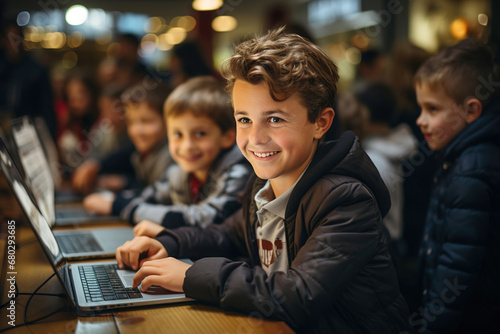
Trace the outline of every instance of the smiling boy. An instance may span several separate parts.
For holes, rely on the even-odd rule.
[[[125,122],[127,133],[132,145],[126,141],[120,143],[120,148],[103,158],[92,157],[88,159],[72,173],[72,186],[76,191],[86,194],[92,191],[96,187],[113,191],[119,191],[125,188],[144,187],[152,184],[161,178],[164,172],[173,162],[168,150],[167,138],[163,113],[163,104],[172,90],[169,86],[162,84],[146,89],[142,83],[131,86],[122,93],[120,100],[109,98],[108,106],[112,104],[116,106],[107,112],[117,121]],[[92,210],[101,204],[102,196],[93,194],[84,200],[85,206]],[[120,105],[125,110],[122,115]],[[112,91],[106,94],[117,94]],[[125,115],[125,120],[121,119]]]
[[[169,95],[164,105],[166,129],[170,154],[176,163],[168,168],[162,179],[136,193],[121,192],[111,199],[101,196],[95,200],[89,209],[100,214],[112,213],[137,225],[134,231],[141,235],[157,234],[149,231],[163,231],[163,226],[172,228],[180,226],[199,225],[203,226],[213,223],[218,223],[242,206],[238,201],[238,195],[243,189],[246,181],[251,173],[251,169],[235,144],[235,125],[232,107],[222,84],[212,77],[205,77],[194,78],[179,86]]]
[[[256,176],[248,181],[242,209],[220,225],[210,225],[205,228],[189,227],[167,230],[155,238],[138,237],[117,249],[116,257],[119,266],[141,267],[134,279],[135,286],[142,282],[142,290],[154,285],[185,292],[187,296],[231,310],[282,320],[297,332],[352,333],[397,333],[408,328],[408,310],[399,290],[381,221],[390,205],[388,192],[376,170],[352,133],[345,133],[338,142],[321,142],[331,125],[334,115],[333,106],[338,78],[336,65],[320,48],[299,36],[285,33],[280,29],[240,44],[222,71],[232,96],[237,126],[237,144],[254,169]],[[201,257],[191,267],[173,257]],[[249,257],[251,263],[229,260],[238,257]],[[147,252],[148,259],[139,261],[139,253]]]

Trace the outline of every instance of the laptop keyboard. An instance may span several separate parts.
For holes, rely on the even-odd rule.
[[[126,288],[116,272],[119,269],[116,263],[111,265],[91,265],[78,267],[87,303],[88,302],[95,302],[115,300],[130,299],[142,298],[140,291],[136,288]]]
[[[67,234],[57,235],[56,238],[60,247],[64,253],[68,254],[86,252],[84,253],[102,251],[101,246],[97,242],[94,237],[91,233],[80,233],[76,234]]]

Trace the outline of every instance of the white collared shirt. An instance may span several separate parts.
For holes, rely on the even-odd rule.
[[[288,258],[286,242],[285,226],[284,224],[286,207],[293,189],[304,173],[304,171],[294,184],[287,191],[276,199],[269,180],[266,183],[256,194],[254,198],[258,210],[257,215],[258,223],[256,231],[257,240],[261,265],[268,275],[273,272],[277,271],[288,272]]]

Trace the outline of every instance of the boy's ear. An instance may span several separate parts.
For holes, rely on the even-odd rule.
[[[465,102],[466,116],[465,120],[467,124],[470,124],[480,116],[482,112],[482,103],[476,98],[470,98]]]
[[[328,107],[322,110],[319,114],[317,119],[315,123],[316,124],[316,128],[314,138],[318,140],[322,138],[325,133],[327,132],[331,125],[335,116],[335,113],[333,109],[334,108]]]
[[[236,130],[234,129],[228,129],[222,136],[222,140],[221,145],[223,149],[225,149],[229,148],[234,145],[234,144],[236,140]]]

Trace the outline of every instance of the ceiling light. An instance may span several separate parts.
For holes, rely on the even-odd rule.
[[[223,5],[223,1],[221,0],[194,0],[192,4],[193,9],[197,10],[198,11],[208,11],[215,10],[219,8]]]

